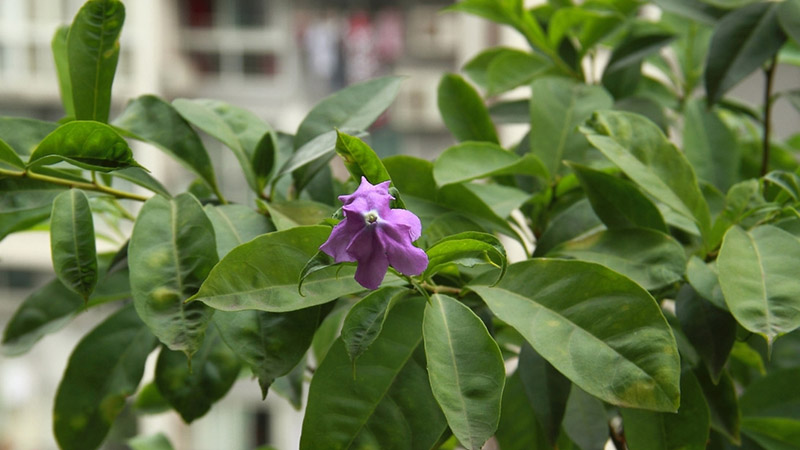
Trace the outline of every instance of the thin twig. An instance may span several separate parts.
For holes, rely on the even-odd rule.
[[[81,182],[50,176],[32,172],[28,170],[22,171],[16,171],[0,169],[0,176],[31,179],[72,188],[79,188],[85,190],[99,192],[107,194],[119,199],[124,199],[135,200],[144,202],[149,198],[147,197],[115,189],[101,184],[96,181],[92,183]]]
[[[771,120],[771,109],[773,101],[772,94],[773,83],[777,65],[777,53],[771,60],[768,67],[765,70],[765,77],[766,77],[764,93],[764,106],[763,129],[763,144],[762,161],[760,175],[764,176],[768,171],[770,148]]]

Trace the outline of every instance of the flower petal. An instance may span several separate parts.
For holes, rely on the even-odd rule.
[[[381,216],[390,210],[390,203],[394,198],[388,193],[389,180],[375,185],[370,184],[368,180],[362,176],[361,183],[357,190],[353,194],[338,196],[339,200],[343,203],[344,207],[362,214],[371,210],[376,210]]]
[[[411,242],[415,241],[421,236],[421,223],[419,218],[410,211],[402,209],[390,209],[388,213],[381,216],[384,221],[395,226],[401,225],[399,226],[407,227]]]
[[[347,251],[348,246],[359,231],[364,228],[364,221],[360,218],[351,218],[347,217],[334,227],[328,239],[320,246],[320,250],[334,258],[335,262],[350,262],[357,261]]]
[[[405,226],[399,227],[382,223],[376,234],[380,240],[390,265],[405,275],[419,275],[425,270],[428,264],[428,258],[426,253],[422,250],[412,245]]]
[[[373,226],[363,228],[353,239],[348,246],[346,251],[358,262],[355,279],[358,283],[367,288],[373,290],[379,287],[384,278],[389,265],[389,261],[386,255],[382,244],[376,233],[377,227]]]

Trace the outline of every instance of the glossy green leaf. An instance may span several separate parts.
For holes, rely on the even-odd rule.
[[[318,365],[324,360],[334,343],[339,337],[345,315],[348,311],[346,302],[339,302],[334,305],[334,309],[324,319],[314,335],[311,346],[312,354]]]
[[[686,104],[683,137],[683,150],[688,160],[696,172],[698,178],[713,184],[722,191],[726,191],[737,181],[740,161],[739,149],[734,134],[719,117],[715,111],[707,109],[705,104],[698,100],[692,100]]]
[[[535,416],[545,438],[553,446],[556,442],[560,431],[566,408],[571,386],[570,381],[559,372],[549,363],[537,353],[533,349],[529,344],[525,343],[520,351],[517,372],[520,378],[526,399]]]
[[[139,318],[132,306],[128,305],[111,316],[90,332],[80,341],[71,354],[56,394],[53,417],[55,436],[60,448],[67,450],[80,450],[99,447],[117,416],[124,408],[126,399],[135,392],[143,374],[146,358],[157,344],[157,340]]]
[[[699,295],[689,284],[683,286],[676,297],[676,315],[681,325],[681,328],[705,364],[710,375],[714,382],[718,382],[727,359],[736,337],[737,325],[735,319],[726,311],[719,309],[710,302]]]
[[[530,123],[530,108],[528,99],[522,99],[522,100],[500,101],[493,103],[488,109],[490,115],[496,124],[516,124],[514,123],[525,124]]]
[[[488,89],[488,68],[492,61],[502,55],[512,52],[519,52],[519,50],[506,47],[491,47],[478,53],[462,66],[462,71],[476,84],[484,90]]]
[[[527,11],[522,0],[465,0],[445,8],[446,11],[460,11],[476,15],[498,23],[510,25],[520,32],[532,46],[542,49],[551,48],[541,27],[534,16]]]
[[[156,179],[148,173],[145,169],[138,167],[129,167],[111,172],[111,175],[131,182],[151,191],[157,194],[160,194],[166,197],[171,197],[171,195],[167,189]]]
[[[530,140],[531,152],[540,159],[553,177],[569,170],[561,165],[564,159],[580,163],[585,160],[585,156],[590,147],[585,138],[577,130],[577,126],[589,118],[594,111],[612,107],[612,98],[602,87],[581,84],[567,79],[550,77],[535,80],[531,85],[532,95],[530,105],[531,136],[536,138]]]
[[[586,237],[603,230],[604,226],[593,210],[590,203],[587,199],[581,199],[571,205],[552,218],[546,229],[541,235],[537,241],[533,256],[543,256],[560,244],[579,237]]]
[[[42,140],[31,155],[29,162],[29,166],[36,166],[53,164],[63,160],[85,169],[106,172],[133,166],[139,166],[133,158],[131,150],[126,141],[110,126],[95,121],[73,121],[62,125]]]
[[[41,141],[49,134],[60,126],[56,123],[20,117],[0,117],[0,136],[18,155],[23,156],[30,155]]]
[[[581,131],[586,135],[587,139],[642,189],[683,216],[694,221],[703,236],[708,236],[710,229],[710,215],[708,207],[699,188],[693,169],[681,152],[671,144],[656,125],[644,117],[629,113],[610,111],[597,112]]]
[[[75,117],[75,109],[73,101],[73,97],[72,84],[70,76],[68,48],[67,46],[69,29],[69,25],[63,25],[58,27],[51,41],[51,48],[53,55],[56,68],[56,72],[58,77],[61,102],[67,117]]]
[[[25,168],[25,164],[12,148],[4,141],[0,138],[0,169],[12,170],[19,172]]]
[[[369,348],[381,332],[386,318],[394,305],[408,295],[411,291],[402,287],[383,287],[369,294],[351,307],[342,325],[341,336],[350,359],[354,361]]]
[[[753,223],[761,217],[752,213],[766,203],[763,197],[761,184],[755,179],[750,179],[738,183],[732,186],[728,191],[725,198],[722,211],[716,217],[712,230],[710,242],[710,247],[716,247],[721,241],[727,231],[732,225],[740,224],[749,216]],[[764,178],[770,179],[769,174]]]
[[[227,205],[206,205],[204,209],[214,228],[218,256],[223,257],[235,247],[251,240],[260,235],[275,231],[268,218],[254,210],[243,205],[229,204]]]
[[[494,58],[489,64],[487,68],[487,95],[491,96],[500,94],[522,85],[528,83],[538,75],[542,74],[553,66],[549,61],[539,54],[510,49]]]
[[[144,95],[129,102],[122,114],[113,121],[114,126],[124,129],[137,139],[150,143],[172,156],[204,180],[214,191],[218,190],[212,164],[208,154],[199,136],[184,118],[167,102],[153,95]]]
[[[333,449],[355,449],[366,448],[427,450],[433,448],[446,429],[447,424],[432,394],[425,368],[421,331],[424,302],[420,297],[400,302],[391,310],[380,335],[356,361],[355,371],[342,341],[337,340],[315,373],[311,383],[300,443],[300,450]]]
[[[539,159],[535,156],[530,154],[520,157],[513,153],[505,150],[497,144],[486,142],[477,142],[467,141],[446,149],[435,161],[433,167],[433,175],[438,186],[468,181],[479,178],[501,175],[520,174],[538,176],[545,178],[549,177],[547,170]]]
[[[548,443],[544,432],[537,421],[535,413],[523,387],[519,374],[516,371],[513,375],[506,377],[506,382],[503,392],[500,421],[495,436],[502,450],[548,450],[552,448]]]
[[[303,176],[295,179],[295,184],[297,189],[301,189],[306,186],[315,172],[319,170],[335,153],[338,131],[333,130],[314,137],[308,141],[296,150],[283,165],[278,172],[276,179],[281,176],[302,169]],[[341,130],[355,137],[361,137],[365,135],[354,130]]]
[[[263,235],[233,249],[213,269],[199,291],[192,299],[222,310],[255,309],[274,312],[292,311],[328,302],[341,296],[364,290],[353,278],[354,267],[348,266],[327,268],[311,274],[303,283],[303,296],[298,291],[297,286],[300,273],[307,262],[314,255],[331,232],[328,226],[302,226]]]
[[[373,185],[390,179],[389,175],[378,156],[365,142],[357,137],[352,136],[337,130],[337,135],[335,149],[336,153],[341,157],[347,169],[355,180],[360,180],[362,176],[366,177]]]
[[[295,410],[300,411],[304,400],[303,389],[304,391],[305,376],[307,364],[306,358],[303,358],[289,373],[274,380],[270,387],[271,390],[285,399],[293,406]]]
[[[44,205],[6,213],[0,213],[0,241],[10,234],[18,231],[22,231],[41,223],[49,218],[50,214],[52,208],[48,205]]]
[[[370,80],[352,85],[333,94],[318,103],[303,120],[299,126],[294,139],[294,146],[297,150],[319,135],[338,129],[365,130],[389,107],[397,96],[403,77],[388,76]]]
[[[680,243],[670,236],[654,229],[641,229],[607,230],[562,244],[548,252],[548,256],[572,258],[599,263],[630,278],[646,289],[653,290],[667,286],[681,279],[686,269],[686,254]]]
[[[524,203],[530,199],[531,195],[527,192],[515,187],[507,186],[495,183],[467,183],[462,186],[465,190],[471,193],[486,205],[496,216],[508,219],[513,211],[521,207]]]
[[[796,449],[800,432],[800,390],[797,381],[800,376],[800,369],[792,368],[777,371],[755,381],[749,385],[740,399],[740,404],[742,415],[742,431],[747,435],[767,448],[784,449]]]
[[[321,314],[319,306],[283,313],[275,313],[251,310],[243,311],[217,311],[213,319],[222,337],[238,358],[250,367],[257,378],[264,398],[275,379],[290,372],[304,356],[321,319]]]
[[[469,449],[478,450],[495,433],[499,421],[502,390],[505,384],[505,371],[502,358],[497,344],[488,332],[480,318],[465,305],[451,297],[435,294],[426,306],[423,323],[423,332],[428,371],[433,394],[443,411],[451,429],[462,445]]]
[[[699,384],[692,372],[688,371],[681,376],[681,404],[677,414],[629,409],[623,409],[622,414],[626,441],[631,448],[637,448],[659,450],[683,449],[700,450],[705,449],[709,435],[710,413]]]
[[[796,275],[794,262],[800,258],[800,241],[789,233],[771,225],[762,225],[747,232],[737,226],[730,228],[725,236],[718,256],[719,282],[727,304],[732,314],[743,327],[750,331],[764,336],[770,345],[775,338],[800,326],[800,298],[797,294],[800,283]]]
[[[257,175],[254,166],[256,150],[263,136],[267,133],[274,133],[271,127],[251,112],[242,108],[218,100],[206,99],[177,99],[171,104],[183,118],[211,136],[223,143],[232,151],[239,162],[248,185],[256,192],[261,192],[267,183],[264,174]]]
[[[653,202],[638,190],[632,183],[604,172],[574,163],[568,163],[569,167],[575,172],[590,202],[595,213],[609,229],[613,230],[635,228],[647,228],[667,233],[667,227],[661,214]]]
[[[566,435],[582,450],[604,450],[608,437],[609,424],[603,403],[576,386],[569,393],[563,421],[563,428]]]
[[[138,436],[127,441],[132,450],[173,450],[173,447],[167,437],[162,433],[157,433],[157,434],[145,436]]]
[[[278,220],[277,215],[286,222],[282,225],[285,229],[289,225],[295,226],[302,225],[316,225],[325,220],[330,218],[335,211],[332,206],[309,200],[299,199],[289,201],[274,201],[268,204],[268,211],[273,222]]]
[[[123,4],[116,0],[93,0],[86,2],[75,17],[69,31],[66,42],[73,101],[76,119],[108,122],[111,99],[111,91],[120,51],[119,38],[125,17],[125,9]]]
[[[787,0],[782,2],[778,11],[778,20],[783,30],[795,43],[800,44],[800,1],[796,0]]]
[[[160,393],[181,416],[185,423],[189,423],[206,414],[213,404],[225,396],[236,380],[241,367],[239,361],[231,349],[223,341],[215,326],[209,326],[201,346],[191,358],[191,362],[187,365],[186,356],[181,352],[170,351],[167,347],[162,347],[155,367],[155,382]]]
[[[80,295],[87,300],[98,280],[98,268],[93,220],[88,198],[81,190],[71,189],[60,194],[54,200],[51,216],[50,235],[51,252],[54,270],[57,276],[63,284]]]
[[[48,216],[52,207],[52,203],[56,197],[67,189],[63,186],[57,185],[37,180],[26,178],[10,178],[0,178],[0,191],[4,193],[0,198],[0,210],[4,213],[9,213],[26,211],[42,207],[48,208]]]
[[[438,107],[445,124],[458,141],[486,141],[494,143],[500,143],[494,126],[490,119],[488,111],[477,91],[460,76],[455,74],[446,74],[441,79],[438,86]]]
[[[631,30],[613,50],[607,66],[604,70],[602,83],[617,99],[628,97],[634,93],[641,78],[641,66],[644,59],[657,51],[674,39],[674,35],[650,24],[643,27],[641,23],[633,22],[631,26]]]
[[[491,281],[487,275],[475,280],[469,287],[481,296],[493,313],[521,333],[534,349],[564,375],[587,392],[607,402],[622,406],[644,408],[659,411],[676,411],[679,401],[679,358],[674,337],[658,305],[646,291],[632,281],[598,264],[580,261],[545,259],[534,259],[511,265],[505,277],[494,287],[485,286]]]
[[[733,380],[727,371],[722,371],[715,382],[703,368],[697,368],[694,372],[701,387],[710,411],[711,428],[722,434],[735,444],[741,443],[740,430],[741,415],[738,400],[738,394]]]
[[[159,391],[154,381],[151,381],[140,389],[132,406],[134,410],[137,414],[159,414],[170,410],[171,408],[170,404],[165,400]]]
[[[502,279],[507,268],[507,257],[505,249],[501,242],[493,235],[485,233],[468,231],[445,237],[431,246],[427,251],[429,261],[428,266],[423,274],[423,278],[428,278],[449,265],[456,264],[472,267],[478,264],[489,264],[500,269],[496,281]]]
[[[706,62],[705,81],[708,103],[713,104],[719,101],[725,93],[777,53],[786,40],[786,36],[781,29],[778,20],[779,3],[759,2],[735,10],[724,16],[715,29],[710,46]]]
[[[692,256],[689,260],[687,266],[686,278],[689,283],[700,296],[709,301],[718,308],[722,310],[727,310],[727,306],[724,299],[715,267],[713,269],[711,264],[708,265],[696,256]]]
[[[564,37],[570,35],[575,37],[580,44],[581,55],[583,54],[606,35],[623,23],[625,8],[618,8],[626,2],[592,2],[582,6],[564,6],[554,11],[548,25],[548,37],[551,45],[558,46]]]
[[[24,300],[5,326],[2,341],[2,353],[7,356],[16,356],[26,353],[44,336],[59,330],[86,308],[130,297],[128,270],[119,270],[109,274],[104,274],[107,263],[101,258],[100,263],[101,275],[97,285],[90,297],[88,303],[79,295],[55,279],[35,291]]]
[[[172,350],[183,351],[189,357],[199,348],[213,310],[200,303],[184,303],[187,299],[196,292],[218,259],[214,230],[201,205],[191,194],[183,194],[170,200],[158,196],[153,197],[144,204],[135,223],[128,250],[128,258],[131,276],[131,288],[136,309],[142,319],[159,339]]]

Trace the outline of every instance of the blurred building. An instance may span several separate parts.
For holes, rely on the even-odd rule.
[[[452,2],[443,0],[368,1],[364,0],[125,0],[126,20],[121,39],[121,53],[113,90],[112,118],[121,111],[128,100],[150,92],[171,100],[178,97],[221,99],[253,111],[277,129],[291,133],[314,104],[332,92],[351,83],[386,74],[407,75],[395,104],[373,130],[372,144],[383,156],[403,152],[430,158],[454,142],[440,120],[436,104],[436,85],[443,72],[453,71],[494,39],[488,23],[463,14],[440,14],[438,10]],[[50,44],[57,26],[70,23],[84,0],[0,0],[0,116],[23,116],[55,121],[63,116]],[[0,355],[0,450],[44,450],[57,448],[51,433],[53,396],[73,346],[108,313],[108,308],[81,314],[62,330],[41,340],[28,355],[12,358]],[[243,378],[208,415],[187,428],[174,413],[125,419],[126,425],[144,434],[165,432],[178,450],[251,449],[266,443],[282,450],[297,448],[302,415],[274,393],[263,403],[256,383]],[[4,326],[23,299],[53,277],[47,232],[35,231],[14,235],[0,242],[0,328]],[[135,144],[136,158],[176,192],[192,181],[186,169],[143,144]],[[206,141],[226,196],[241,201],[248,200],[238,164],[230,152],[211,139]],[[144,378],[152,378],[153,360]],[[125,448],[110,443],[107,448]]]

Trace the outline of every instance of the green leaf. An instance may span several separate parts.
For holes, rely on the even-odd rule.
[[[362,140],[357,137],[351,136],[337,130],[337,135],[335,149],[336,153],[341,157],[347,169],[355,180],[360,180],[363,175],[373,184],[389,180],[389,175],[376,153]]]
[[[303,394],[303,388],[305,380],[306,366],[306,358],[303,358],[289,373],[276,379],[270,386],[271,390],[285,399],[293,406],[295,410],[300,411],[304,397]]]
[[[31,155],[28,166],[36,166],[53,164],[63,160],[87,170],[106,172],[139,165],[133,158],[131,150],[126,141],[110,126],[94,121],[72,121],[60,126],[41,141]]]
[[[341,336],[350,359],[354,361],[369,348],[382,331],[384,323],[393,306],[399,301],[405,298],[411,291],[402,287],[383,287],[369,294],[351,307],[342,325]]]
[[[778,14],[778,20],[783,30],[795,43],[800,44],[800,1],[796,0],[786,0],[780,4]]]
[[[154,381],[151,381],[140,389],[134,402],[133,403],[133,409],[138,414],[159,414],[170,410],[172,408],[163,397],[159,391]]]
[[[370,80],[352,85],[336,92],[318,103],[303,120],[299,126],[294,139],[294,148],[299,149],[316,137],[336,129],[342,129],[365,130],[387,109],[394,100],[398,93],[403,77],[388,76]]]
[[[113,273],[101,275],[97,286],[87,302],[80,296],[65,286],[56,278],[35,291],[25,299],[7,323],[2,337],[2,353],[7,356],[16,356],[26,353],[44,336],[59,330],[86,308],[130,297],[128,270],[118,270]],[[101,273],[105,271],[105,263],[101,257],[100,264]]]
[[[353,278],[354,267],[330,267],[313,273],[303,283],[303,296],[299,294],[297,287],[300,273],[308,260],[312,258],[320,246],[327,238],[331,229],[326,226],[302,226],[263,235],[235,248],[217,264],[192,300],[198,300],[216,309],[229,310],[255,309],[274,312],[292,311],[328,302],[342,296],[364,290]]]
[[[609,229],[616,230],[634,228],[646,228],[664,232],[668,231],[664,220],[656,206],[630,182],[604,172],[574,163],[567,163],[577,176],[595,213]]]
[[[519,50],[505,47],[492,47],[482,51],[476,55],[465,64],[463,65],[462,70],[472,81],[484,90],[488,89],[488,67],[496,58],[509,52],[519,52]]]
[[[113,121],[114,126],[124,129],[137,139],[150,143],[172,156],[200,177],[211,187],[213,191],[218,192],[213,166],[206,150],[198,135],[185,119],[168,103],[154,95],[144,95],[129,102],[122,114]]]
[[[740,431],[741,415],[738,402],[738,395],[733,380],[727,371],[722,371],[715,382],[706,371],[698,367],[694,372],[702,389],[710,410],[711,428],[724,435],[734,444],[741,444]]]
[[[433,448],[446,429],[447,424],[432,394],[425,368],[425,358],[422,351],[422,322],[424,299],[412,298],[398,303],[390,312],[380,335],[356,362],[355,371],[341,339],[336,341],[316,371],[311,383],[300,443],[300,450],[380,448],[405,448],[413,450],[427,450]]]
[[[640,228],[641,229],[606,230],[581,239],[569,241],[549,251],[547,256],[572,258],[599,263],[628,277],[646,289],[653,290],[665,287],[681,279],[686,269],[686,258],[683,246],[672,237],[664,233],[650,229]]]
[[[718,308],[698,294],[688,283],[681,288],[676,298],[676,315],[684,332],[705,364],[709,374],[715,383],[719,381],[723,369],[736,337],[737,325],[735,319],[728,312]]]
[[[308,183],[316,172],[334,155],[339,131],[333,130],[314,137],[297,149],[282,166],[275,178],[276,180],[282,176],[302,169],[302,176],[295,179],[295,184],[297,189],[302,190]],[[356,137],[361,137],[365,135],[356,131],[343,130]]]
[[[3,169],[17,171],[24,170],[25,164],[12,148],[4,141],[0,138],[0,169]]]
[[[472,267],[478,264],[489,264],[500,269],[496,281],[500,281],[504,275],[507,268],[507,257],[505,249],[501,242],[493,235],[480,232],[468,231],[445,237],[437,242],[427,250],[429,261],[428,266],[423,274],[423,278],[428,278],[449,265],[456,264]]]
[[[501,24],[506,24],[511,26],[521,33],[532,46],[544,50],[550,49],[550,45],[541,27],[535,18],[525,9],[523,0],[466,0],[451,5],[443,10],[448,11],[462,11],[482,17]]]
[[[549,450],[553,448],[549,445],[545,434],[538,422],[532,407],[534,403],[529,402],[520,379],[519,370],[512,375],[507,377],[503,393],[500,422],[495,436],[502,450]]]
[[[789,233],[772,225],[762,225],[747,232],[737,226],[730,228],[724,238],[718,257],[719,280],[728,308],[739,323],[748,330],[764,336],[770,345],[775,338],[800,326],[800,299],[797,295],[798,285],[794,264],[800,257],[800,241]]]
[[[98,268],[93,220],[88,198],[81,190],[71,189],[60,194],[55,198],[51,215],[50,234],[51,253],[55,273],[64,285],[88,300],[98,280]]]
[[[512,49],[508,49],[507,51],[492,59],[487,68],[487,95],[492,96],[500,94],[522,85],[528,83],[537,76],[545,72],[553,66],[548,60],[539,54],[526,52]]]
[[[244,311],[217,311],[213,319],[223,339],[241,361],[248,365],[258,379],[262,394],[262,398],[266,398],[268,390],[276,378],[288,374],[302,359],[311,343],[313,336],[322,317],[319,306],[283,313],[276,313],[250,310]]]
[[[685,371],[681,377],[681,404],[677,414],[629,409],[623,409],[622,414],[626,441],[633,448],[644,448],[656,450],[689,449],[705,449],[709,434],[710,417],[708,406],[705,401],[701,388],[695,376],[689,371]]]
[[[126,398],[134,393],[142,377],[146,358],[157,344],[157,340],[139,318],[132,306],[128,305],[111,316],[90,332],[78,343],[71,355],[56,394],[53,417],[54,433],[60,448],[67,450],[93,449],[99,447],[117,416],[125,405]]]
[[[199,348],[213,310],[200,303],[184,303],[187,299],[196,292],[218,259],[213,227],[198,201],[190,194],[182,194],[170,200],[155,195],[145,203],[135,223],[129,245],[128,254],[131,278],[131,288],[136,309],[142,319],[159,339],[172,350],[183,351],[189,357]]]
[[[534,349],[563,374],[581,388],[604,401],[621,406],[651,409],[657,411],[676,411],[679,400],[679,357],[674,337],[658,305],[647,292],[632,281],[600,265],[582,261],[543,259],[534,259],[510,265],[506,276],[494,287],[485,286],[492,281],[487,275],[476,280],[468,287],[481,296],[493,313],[521,333]]]
[[[209,326],[201,346],[193,355],[188,366],[184,353],[171,351],[167,347],[162,347],[155,367],[155,382],[160,393],[181,416],[185,423],[189,423],[206,414],[213,404],[224,397],[235,381],[241,368],[240,363],[233,352],[223,341],[215,326]]]
[[[266,177],[261,174],[257,176],[254,166],[256,151],[263,136],[267,133],[275,134],[273,129],[250,111],[218,100],[206,99],[175,99],[172,105],[182,117],[203,131],[221,142],[231,150],[239,162],[246,180],[253,191],[260,193],[266,185]]]
[[[520,157],[513,153],[505,150],[497,144],[486,142],[476,142],[468,141],[456,145],[445,150],[435,161],[433,167],[433,176],[439,186],[469,181],[474,179],[500,175],[521,174],[549,178],[549,174],[541,161],[535,156],[530,154]]]
[[[493,103],[488,109],[489,114],[493,118],[495,123],[500,124],[526,124],[530,123],[530,108],[528,99],[522,99],[522,100],[500,101]]]
[[[48,219],[52,208],[48,205],[45,205],[7,213],[0,213],[0,241],[12,232],[22,231],[39,224]]]
[[[800,368],[793,368],[779,370],[755,381],[749,385],[740,399],[740,405],[742,413],[742,431],[749,436],[767,448],[784,449],[796,448],[800,431],[800,391],[797,381],[800,376]]]
[[[328,313],[326,317],[323,319],[314,335],[311,346],[312,354],[318,365],[324,360],[336,340],[339,337],[345,315],[348,311],[349,303],[341,301],[334,304],[332,312]]]
[[[260,235],[275,231],[268,218],[245,206],[233,204],[216,206],[208,204],[204,207],[205,211],[213,226],[215,234],[217,253],[222,257],[229,253],[232,249]]]
[[[531,136],[536,137],[530,140],[531,152],[540,158],[552,177],[566,172],[567,168],[562,166],[563,159],[580,163],[585,161],[585,156],[590,147],[585,138],[577,130],[577,126],[581,124],[596,110],[611,108],[613,99],[602,87],[583,84],[563,78],[548,77],[535,80],[531,85],[532,95],[530,105],[530,114]]]
[[[76,119],[108,122],[111,99],[111,91],[120,51],[119,38],[125,17],[125,9],[123,4],[116,0],[92,0],[85,3],[75,17],[69,31],[66,43],[73,101]]]
[[[537,241],[533,256],[543,256],[560,244],[576,238],[589,236],[603,230],[603,225],[596,215],[587,199],[582,199],[577,201],[562,211],[554,217]]]
[[[728,191],[725,197],[723,209],[717,216],[712,229],[710,244],[711,248],[719,245],[726,232],[732,225],[739,224],[749,216],[757,220],[759,216],[751,214],[756,210],[761,207],[766,203],[761,192],[762,188],[758,180],[754,179],[750,179],[738,183],[732,186]],[[770,176],[774,172],[763,178],[772,180]],[[780,180],[776,185],[781,185],[783,184]]]
[[[683,216],[694,221],[703,236],[708,237],[710,230],[710,213],[699,187],[693,169],[681,152],[671,144],[656,125],[644,117],[630,113],[610,111],[596,112],[586,126],[581,128],[587,139],[642,189]]]
[[[688,262],[686,276],[687,280],[697,293],[710,302],[719,309],[724,310],[728,310],[722,293],[717,273],[712,267],[713,263],[708,265],[696,256],[691,256]]]
[[[147,189],[157,194],[167,197],[171,197],[171,195],[167,189],[156,179],[149,174],[145,169],[138,167],[130,167],[122,169],[116,170],[110,174],[111,175],[131,182]]]
[[[437,95],[438,108],[446,126],[459,141],[486,141],[499,144],[498,136],[487,109],[478,93],[460,76],[456,74],[446,74],[441,79],[438,86]]]
[[[574,387],[569,393],[563,421],[563,428],[566,435],[582,450],[603,450],[608,439],[609,429],[608,421],[603,403],[578,387]]]
[[[161,433],[157,433],[157,434],[145,436],[138,436],[128,440],[127,443],[131,448],[133,450],[173,450],[171,443],[165,435]]]
[[[735,10],[724,16],[715,29],[711,42],[706,62],[705,81],[708,103],[713,104],[719,101],[725,93],[777,53],[786,40],[786,36],[781,29],[778,20],[779,3],[759,2]]]
[[[502,358],[497,344],[488,332],[480,318],[465,305],[451,297],[435,294],[426,306],[423,322],[423,332],[428,371],[432,391],[444,414],[451,429],[462,445],[473,450],[479,450],[495,432],[499,421],[502,392],[505,382],[505,371]]]
[[[0,117],[0,135],[5,142],[20,156],[26,156],[31,154],[39,143],[49,134],[58,128],[59,124],[40,120],[18,117]]]
[[[68,48],[67,47],[68,35],[70,27],[66,25],[61,25],[56,31],[51,42],[51,47],[58,77],[61,100],[65,113],[67,117],[75,117],[75,109],[73,101],[73,97],[72,84],[70,76]]]
[[[715,111],[708,110],[700,100],[691,100],[686,104],[683,137],[683,150],[688,160],[696,171],[698,178],[713,184],[722,191],[726,191],[737,181],[740,162],[739,147],[732,132],[719,117]]]
[[[519,353],[519,363],[517,371],[524,390],[524,395],[538,422],[542,429],[542,434],[551,445],[555,444],[559,435],[571,387],[570,381],[559,372],[549,363],[537,353],[533,349],[529,344],[525,343]]]
[[[674,39],[674,34],[666,33],[658,27],[654,27],[650,24],[643,25],[637,22],[631,22],[631,30],[613,50],[607,66],[604,71],[602,81],[603,85],[617,98],[627,97],[634,93],[641,77],[641,66],[644,59],[657,51]],[[630,86],[625,86],[629,76],[632,82]]]

